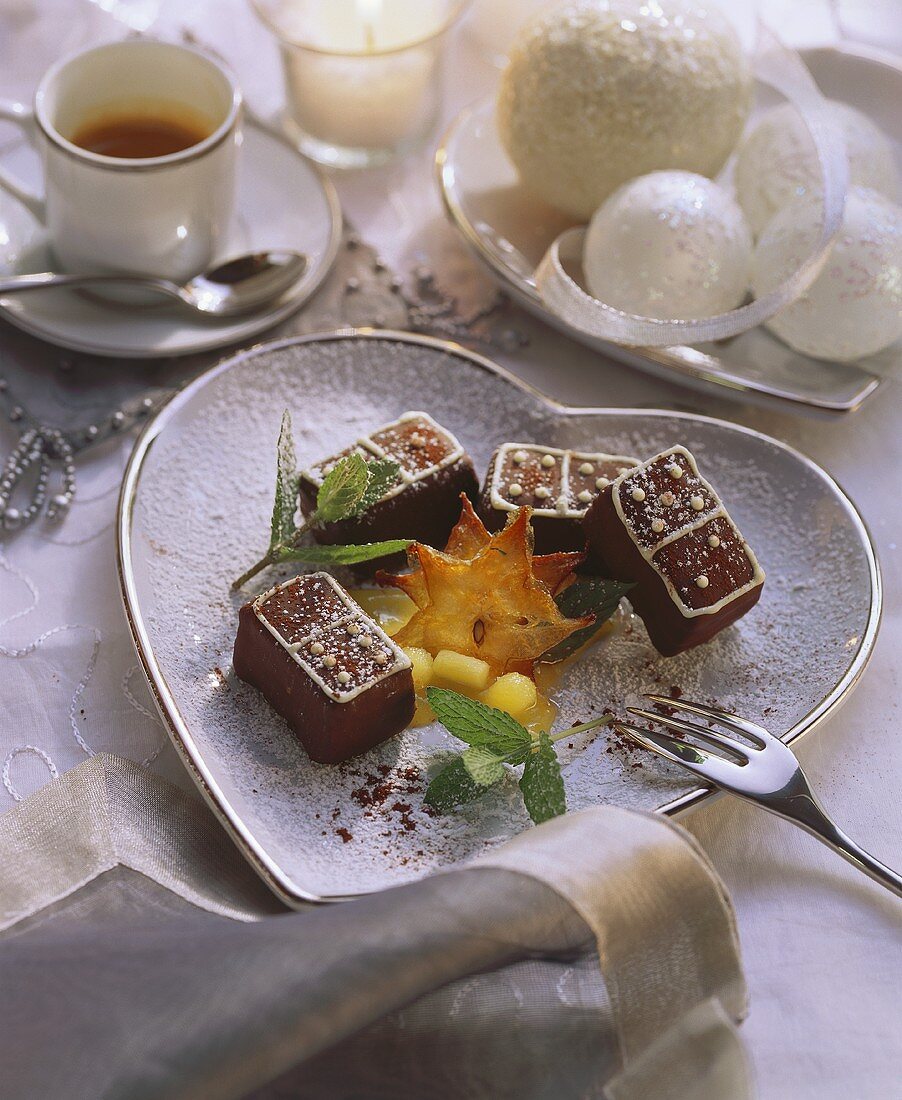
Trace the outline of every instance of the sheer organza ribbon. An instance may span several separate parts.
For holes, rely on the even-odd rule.
[[[766,27],[759,22],[753,68],[756,79],[774,89],[796,107],[814,143],[820,167],[822,215],[819,234],[811,250],[797,269],[772,291],[736,309],[707,318],[670,321],[634,315],[614,308],[589,295],[565,270],[564,263],[581,259],[585,229],[566,230],[553,242],[536,270],[535,281],[543,303],[557,316],[585,335],[630,346],[662,346],[699,343],[737,335],[763,323],[801,295],[813,283],[827,258],[834,238],[841,228],[848,177],[848,166],[844,141],[828,112],[827,103],[798,54],[788,48]]]

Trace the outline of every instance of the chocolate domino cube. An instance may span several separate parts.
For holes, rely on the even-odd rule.
[[[573,451],[533,444],[505,443],[493,453],[480,500],[479,513],[487,529],[493,531],[502,530],[510,513],[526,504],[533,509],[532,525],[535,537],[535,552],[539,554],[583,550],[585,543],[582,521],[589,506],[614,479],[638,464],[638,460],[623,456]]]
[[[270,589],[240,609],[238,630],[232,663],[238,677],[259,689],[276,711],[285,718],[313,761],[334,764],[374,747],[405,728],[414,717],[415,699],[410,660],[328,573],[315,573],[301,576]]]
[[[610,577],[636,584],[627,597],[644,622],[652,642],[663,655],[670,656],[704,642],[746,613],[758,601],[765,577],[755,555],[731,519],[715,490],[699,473],[694,457],[686,448],[676,445],[614,480],[590,508],[583,521],[591,559]]]
[[[475,500],[478,484],[472,461],[456,438],[424,412],[407,412],[396,421],[360,439],[357,443],[301,472],[299,491],[301,511],[306,516],[314,512],[318,491],[326,475],[340,458],[356,452],[368,462],[378,458],[388,458],[398,463],[400,468],[396,480],[379,500],[361,515],[315,527],[312,534],[319,542],[333,544],[372,542],[398,538],[410,538],[442,549],[460,513],[460,494],[465,493]],[[386,564],[384,559],[368,564],[372,568]]]

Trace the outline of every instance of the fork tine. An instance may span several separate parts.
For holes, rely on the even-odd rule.
[[[683,710],[701,717],[709,718],[747,737],[760,748],[764,748],[768,740],[773,738],[766,729],[748,720],[720,708],[677,699],[652,693],[648,693],[644,696],[653,702],[677,710]]]
[[[743,764],[748,763],[748,747],[732,740],[716,732],[701,728],[692,723],[676,718],[640,708],[628,707],[629,712],[641,718],[649,720],[665,727],[697,738],[706,743],[720,748],[727,752],[734,758]]]
[[[714,756],[687,743],[669,735],[647,730],[616,719],[612,727],[628,736],[647,749],[685,768],[709,782],[732,789],[740,765],[735,764],[720,757]]]

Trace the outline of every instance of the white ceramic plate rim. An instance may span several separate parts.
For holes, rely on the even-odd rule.
[[[266,125],[246,116],[244,126],[253,129],[265,138],[281,144],[297,156],[321,189],[329,210],[330,225],[329,240],[319,259],[287,293],[288,297],[249,315],[246,321],[226,337],[221,329],[211,328],[208,336],[204,336],[201,327],[196,330],[196,339],[171,347],[155,347],[137,348],[131,345],[99,344],[81,338],[76,334],[64,336],[55,332],[48,332],[41,324],[33,322],[27,313],[19,313],[4,306],[0,294],[0,316],[14,326],[52,345],[73,351],[107,357],[134,359],[159,359],[206,352],[239,343],[285,320],[304,305],[319,288],[333,267],[341,242],[343,218],[340,202],[335,186],[320,166],[304,157],[284,135]]]
[[[289,905],[348,900],[361,895],[318,895],[299,887],[257,841],[216,781],[159,667],[141,609],[131,562],[131,528],[142,469],[153,443],[183,406],[215,378],[249,359],[300,344],[352,339],[389,340],[433,348],[460,357],[528,393],[554,413],[568,417],[585,415],[664,417],[705,423],[759,439],[783,451],[821,477],[846,512],[862,544],[867,563],[871,593],[867,620],[856,655],[841,679],[828,694],[782,737],[788,744],[795,741],[829,715],[856,685],[872,653],[882,613],[882,579],[870,532],[850,498],[831,476],[803,453],[761,432],[717,418],[661,409],[582,407],[563,405],[486,358],[455,343],[392,330],[344,329],[262,343],[227,358],[202,374],[161,408],[139,435],[126,469],[119,498],[117,521],[117,564],[124,609],[143,670],[172,742],[210,806],[250,862],[278,896]],[[657,812],[676,816],[719,794],[710,788],[699,787],[659,807]]]

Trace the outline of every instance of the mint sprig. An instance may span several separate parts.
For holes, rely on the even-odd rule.
[[[594,621],[588,626],[576,631],[544,653],[539,660],[552,663],[560,661],[570,656],[593,638],[602,626],[616,611],[622,597],[628,593],[633,584],[592,576],[579,576],[575,581],[555,597],[555,601],[562,614],[569,618],[579,618],[591,613],[595,616]]]
[[[534,735],[507,713],[448,689],[428,687],[426,691],[428,700],[441,724],[469,747],[436,775],[430,783],[424,797],[425,803],[442,814],[480,797],[504,778],[508,766],[525,765],[519,784],[526,808],[532,820],[537,824],[566,812],[566,796],[554,742],[609,723],[612,717],[605,716],[554,734],[543,732]]]
[[[286,409],[283,414],[277,448],[277,472],[269,548],[262,558],[233,582],[232,589],[238,589],[263,569],[281,562],[294,562],[323,565],[352,565],[406,550],[412,540],[399,539],[352,545],[328,545],[304,543],[303,539],[311,527],[356,516],[380,499],[397,478],[400,467],[390,459],[379,459],[368,463],[356,452],[341,458],[326,475],[318,491],[316,508],[305,524],[298,526],[296,519],[299,478],[292,435],[290,412]]]

